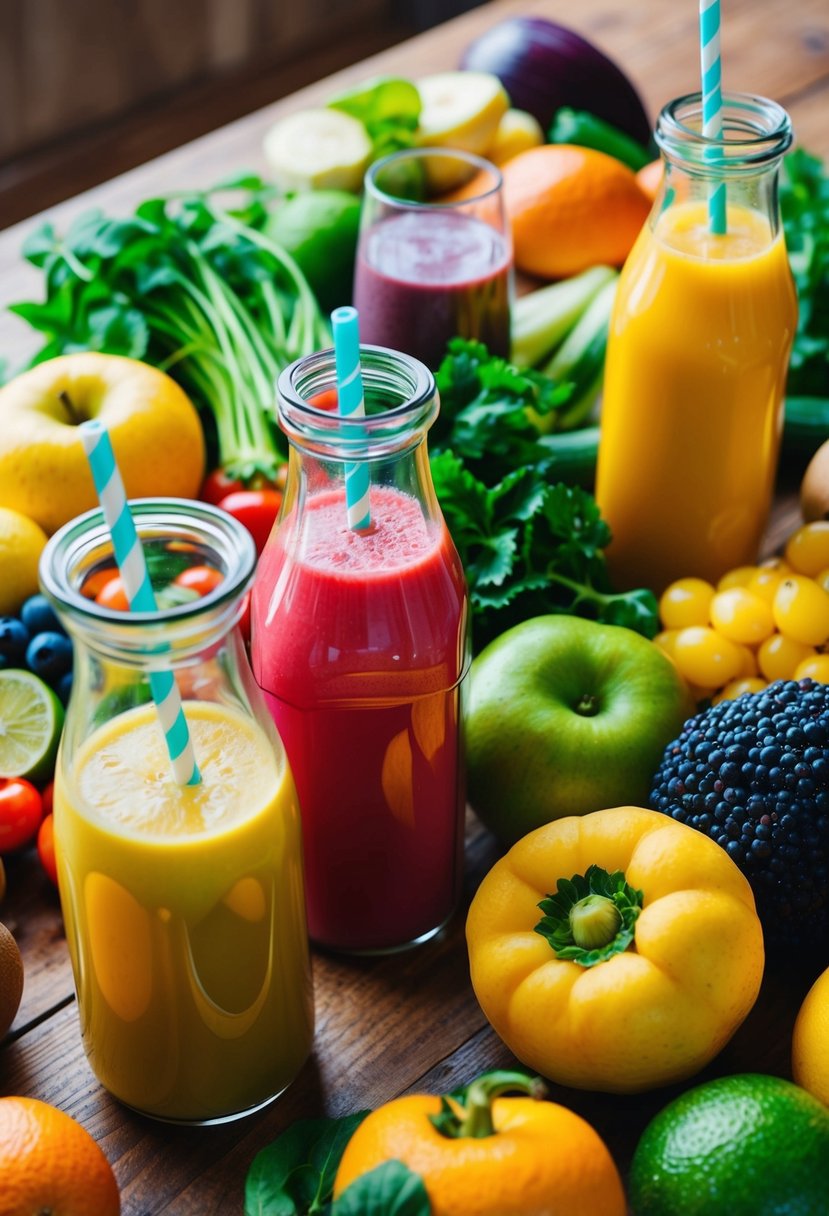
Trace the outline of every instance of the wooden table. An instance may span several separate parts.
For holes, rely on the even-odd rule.
[[[468,897],[498,853],[494,841],[469,817],[464,901],[449,928],[435,941],[411,953],[376,961],[345,960],[317,953],[314,960],[317,1027],[314,1054],[293,1087],[277,1103],[247,1120],[214,1129],[174,1129],[133,1115],[101,1090],[85,1061],[57,899],[31,851],[8,862],[9,891],[0,913],[18,940],[24,957],[26,985],[18,1016],[0,1052],[0,1093],[33,1095],[61,1107],[87,1126],[112,1161],[122,1192],[124,1216],[233,1214],[242,1211],[243,1179],[255,1153],[298,1117],[346,1114],[412,1090],[446,1091],[486,1068],[511,1063],[511,1056],[487,1026],[468,982],[463,926]],[[498,0],[51,210],[50,217],[62,229],[80,210],[94,205],[123,215],[142,198],[182,187],[209,184],[244,166],[262,171],[261,137],[276,116],[324,98],[337,88],[382,71],[415,75],[456,65],[461,48],[476,34],[506,15],[533,11],[577,28],[620,62],[639,88],[652,118],[666,100],[697,87],[695,0],[580,0]],[[829,157],[829,9],[825,0],[725,0],[722,44],[726,86],[772,96],[789,109],[801,144]],[[730,1045],[704,1075],[752,1070],[787,1075],[791,1025],[808,981],[802,972],[770,969],[758,1005]],[[584,1094],[555,1088],[552,1095],[587,1116],[607,1139],[623,1170],[646,1121],[677,1091],[669,1090],[634,1098]],[[38,275],[23,264],[18,251],[34,221],[0,232],[0,305],[39,294]],[[15,317],[1,315],[0,352],[15,369],[36,346],[36,338]],[[798,518],[793,492],[799,470],[791,470],[781,489],[767,543],[773,549]]]

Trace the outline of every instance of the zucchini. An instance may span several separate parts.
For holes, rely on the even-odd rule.
[[[551,478],[588,489],[594,483],[600,431],[598,425],[543,436],[539,441],[540,445],[547,450],[553,459],[550,469]]]

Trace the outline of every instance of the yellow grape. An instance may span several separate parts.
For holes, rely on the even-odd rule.
[[[792,679],[799,664],[816,654],[813,647],[797,641],[780,633],[775,633],[761,644],[757,655],[760,672],[767,680]]]
[[[721,701],[735,699],[744,693],[753,693],[761,691],[768,686],[767,681],[758,677],[746,677],[730,681],[713,699],[713,704],[717,704]]]
[[[742,666],[743,657],[737,644],[707,626],[690,626],[680,631],[674,646],[674,660],[683,677],[692,684],[708,689],[719,689],[736,677]]]
[[[799,680],[807,677],[823,684],[829,684],[829,654],[817,654],[803,660],[796,669],[793,678]]]
[[[718,593],[713,597],[710,607],[710,620],[715,629],[729,639],[739,643],[757,645],[774,632],[774,622],[769,604],[763,599],[743,587],[734,587]]]
[[[829,639],[829,593],[808,576],[792,574],[786,576],[777,589],[772,606],[774,621],[779,631],[789,637],[808,645],[821,646]]]
[[[795,531],[789,538],[785,547],[785,558],[794,571],[804,575],[815,576],[829,564],[829,520],[818,520],[804,525]]]
[[[757,571],[757,567],[753,566],[740,566],[729,571],[720,578],[717,584],[716,591],[722,591],[727,590],[733,587],[749,586],[750,581]]]
[[[660,632],[653,638],[653,642],[665,653],[673,660],[676,639],[680,630],[674,629],[672,630],[664,630]]]
[[[758,596],[768,603],[772,603],[778,586],[785,576],[784,572],[773,569],[758,568],[746,586],[747,590]]]
[[[665,629],[681,629],[689,626],[709,624],[709,606],[714,595],[714,587],[706,581],[695,577],[690,577],[677,580],[666,588],[659,600],[660,618]]]

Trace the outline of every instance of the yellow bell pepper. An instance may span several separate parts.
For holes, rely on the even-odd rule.
[[[420,1093],[395,1099],[372,1111],[359,1125],[346,1146],[335,1177],[334,1198],[339,1197],[354,1180],[388,1160],[399,1160],[420,1176],[427,1192],[432,1216],[625,1216],[626,1204],[621,1177],[603,1140],[585,1120],[560,1104],[542,1100],[544,1088],[540,1080],[505,1070],[482,1075],[462,1090],[445,1097]],[[515,1091],[523,1096],[500,1096]]]
[[[723,849],[706,836],[659,813],[635,807],[619,807],[552,822],[522,838],[486,875],[471,904],[466,927],[472,983],[485,1016],[518,1059],[544,1076],[567,1086],[613,1092],[637,1092],[681,1080],[697,1072],[722,1049],[755,1003],[765,966],[762,933],[748,882]]]

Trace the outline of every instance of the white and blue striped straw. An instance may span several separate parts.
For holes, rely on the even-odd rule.
[[[352,307],[339,307],[331,313],[334,346],[339,412],[344,417],[365,418],[364,392],[360,366],[359,324],[357,311]],[[367,461],[346,462],[345,473],[345,489],[348,527],[360,531],[370,526],[369,466]]]
[[[723,134],[720,33],[721,17],[720,0],[700,0],[699,18],[700,23],[701,79],[703,137],[721,142]],[[720,181],[711,188],[708,201],[709,226],[712,233],[721,235],[727,231],[726,208],[726,189],[724,181]],[[721,154],[719,148],[706,147],[704,158],[710,162],[721,162]]]
[[[142,547],[128,503],[126,493],[107,429],[97,418],[82,423],[79,429],[106,524],[111,534],[114,555],[131,609],[140,612],[155,612],[157,607]],[[162,670],[149,673],[150,687],[164,735],[176,782],[181,785],[197,785],[201,779],[179,693],[172,671]]]

